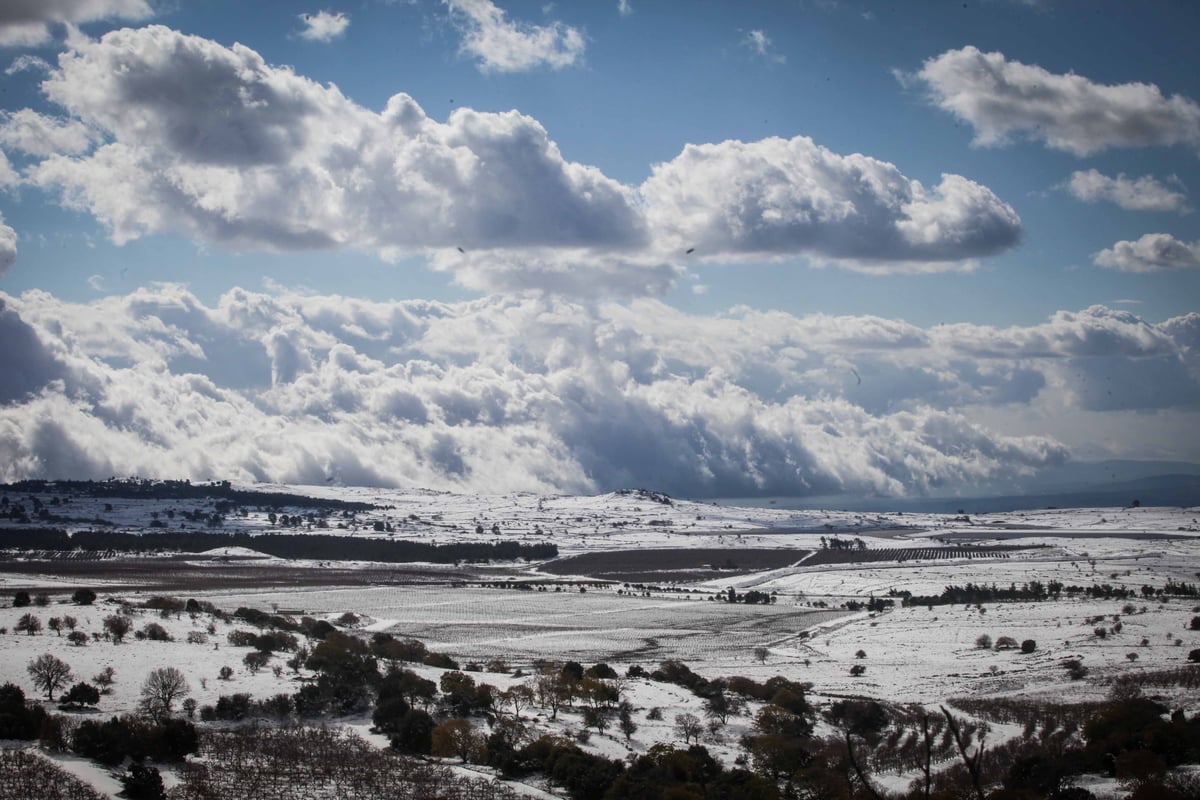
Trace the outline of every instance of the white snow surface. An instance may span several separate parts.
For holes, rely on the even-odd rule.
[[[1189,622],[1200,610],[1200,599],[1141,596],[1172,581],[1196,583],[1200,577],[1200,509],[1151,508],[1024,511],[978,517],[733,508],[633,493],[568,498],[519,494],[471,497],[439,493],[335,487],[242,486],[385,505],[384,509],[328,517],[330,528],[301,527],[317,532],[373,535],[374,521],[392,526],[394,538],[440,543],[505,539],[556,543],[563,556],[606,550],[653,548],[773,547],[818,550],[821,537],[862,538],[865,549],[920,548],[956,543],[1020,545],[1006,557],[800,565],[639,593],[625,593],[621,585],[541,592],[451,584],[194,591],[185,593],[229,611],[239,606],[296,608],[332,621],[348,610],[361,616],[360,635],[381,631],[416,638],[464,663],[499,658],[526,670],[539,658],[611,663],[621,672],[634,662],[652,670],[663,658],[678,658],[704,677],[744,675],[761,681],[776,674],[811,683],[816,700],[851,694],[935,705],[957,696],[1039,695],[1099,700],[1115,675],[1182,666],[1200,638]],[[89,579],[100,598],[94,606],[74,606],[69,598],[79,582],[58,574],[30,575],[8,571],[0,561],[0,682],[17,682],[31,699],[38,695],[24,667],[41,653],[52,653],[71,665],[76,680],[87,680],[110,665],[118,681],[93,712],[76,713],[101,718],[136,709],[142,680],[156,667],[176,666],[185,672],[194,699],[202,706],[237,691],[264,698],[299,686],[289,669],[277,678],[269,667],[252,675],[241,662],[248,649],[228,645],[228,632],[250,625],[184,614],[166,617],[139,607],[151,594],[134,586]],[[1127,587],[1140,595],[1128,600],[1063,599],[1056,601],[900,608],[874,613],[838,609],[845,600],[885,596],[893,590],[936,595],[948,584],[1021,584],[1031,580]],[[687,711],[703,717],[700,700],[680,687],[634,678],[625,684],[639,728],[627,745],[615,730],[591,736],[587,749],[617,758],[675,740],[673,716]],[[136,628],[158,621],[174,641],[91,641],[79,648],[47,629],[32,637],[13,631],[19,615],[31,612],[43,620],[70,614],[90,637],[117,608],[131,608]],[[107,519],[119,530],[153,532],[148,523],[172,510],[203,508],[205,503],[72,498],[55,513]],[[728,764],[739,752],[738,737],[749,731],[754,704],[705,745]],[[222,531],[280,532],[259,508],[247,507],[245,516],[228,514]],[[777,593],[772,605],[734,605],[708,599],[729,587]],[[565,710],[554,723],[537,708],[521,712],[543,730],[570,733],[582,727],[580,715]],[[65,765],[111,796],[115,781],[105,770],[63,758]],[[1037,641],[1034,653],[976,647],[979,635]],[[14,609],[8,600],[16,589],[37,587],[50,593],[50,605]],[[1091,670],[1087,681],[1071,682],[1060,665],[1077,657]],[[510,674],[479,672],[473,678],[503,688],[519,680]],[[203,555],[230,559],[262,557],[239,548],[221,548]],[[1200,698],[1177,692],[1170,699],[1193,713],[1200,710]],[[533,565],[515,565],[536,580],[553,581]],[[421,666],[415,669],[436,682],[443,670]],[[222,665],[235,669],[231,681],[217,678]],[[365,732],[369,718],[342,721]],[[664,709],[661,723],[645,717],[655,707]],[[767,647],[765,664],[752,656],[758,646]],[[306,514],[302,502],[280,513]],[[860,678],[848,673],[856,663],[867,668]],[[188,633],[203,634],[203,643],[188,643]],[[1121,627],[1100,639],[1095,629]]]

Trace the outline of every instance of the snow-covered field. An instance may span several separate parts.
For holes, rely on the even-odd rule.
[[[1200,598],[1157,597],[1168,581],[1195,584],[1200,578],[1200,510],[1155,508],[1053,510],[990,515],[975,519],[938,515],[837,513],[728,508],[628,493],[579,498],[516,495],[477,497],[325,487],[285,487],[301,494],[375,503],[386,508],[329,518],[333,531],[372,536],[376,519],[393,527],[393,537],[440,543],[505,539],[555,542],[564,556],[600,550],[655,548],[790,548],[819,551],[822,537],[862,540],[862,549],[925,548],[969,540],[974,545],[1007,544],[1019,549],[967,558],[798,565],[634,593],[620,584],[579,586],[529,564],[490,565],[481,569],[541,582],[546,592],[489,587],[449,580],[418,585],[187,590],[183,593],[230,611],[240,606],[290,609],[333,621],[349,610],[363,618],[356,630],[416,638],[464,663],[500,659],[526,671],[538,659],[655,667],[664,659],[679,659],[704,677],[743,675],[760,680],[776,675],[812,683],[815,698],[856,695],[937,705],[951,698],[1026,695],[1099,699],[1116,675],[1184,666],[1200,635],[1189,623],[1200,611]],[[135,710],[143,677],[159,666],[183,669],[195,700],[203,706],[236,691],[264,697],[297,689],[291,670],[250,672],[241,662],[248,649],[230,646],[227,633],[248,624],[136,609],[151,595],[132,580],[87,582],[100,596],[93,606],[74,606],[69,597],[81,581],[55,573],[53,561],[40,565],[37,575],[17,574],[0,566],[0,682],[11,681],[37,696],[25,665],[48,652],[69,663],[77,680],[87,680],[111,666],[118,680],[93,716]],[[1032,580],[1083,586],[1104,584],[1133,591],[1136,597],[1113,600],[1076,597],[1032,602],[896,607],[875,613],[842,609],[842,603],[900,591],[936,595],[949,584],[1020,585]],[[628,745],[615,732],[593,736],[588,749],[615,757],[678,738],[671,728],[674,713],[701,713],[699,700],[680,687],[638,679],[625,685],[641,726]],[[79,647],[48,629],[32,636],[14,631],[20,615],[31,612],[44,622],[70,614],[90,637],[121,604],[134,607],[135,630],[151,621],[165,626],[173,642],[91,640]],[[73,516],[109,518],[117,530],[152,532],[149,520],[202,503],[71,498],[67,504]],[[264,509],[248,508],[246,515],[228,514],[223,531],[274,531]],[[751,719],[742,715],[708,746],[730,761]],[[770,605],[731,604],[710,598],[731,588],[776,594]],[[976,646],[983,634],[1037,642],[1033,653]],[[20,589],[49,592],[49,605],[12,608],[11,597]],[[1069,681],[1061,663],[1078,658],[1091,671],[1086,681]],[[477,674],[475,678],[503,688],[519,680],[511,674]],[[566,713],[546,729],[578,729],[580,720]],[[1175,702],[1200,711],[1200,699],[1176,692]],[[653,707],[664,708],[663,722],[644,719]],[[233,667],[231,680],[218,678],[222,666]],[[436,681],[442,670],[418,668]],[[347,721],[365,729],[368,719]]]

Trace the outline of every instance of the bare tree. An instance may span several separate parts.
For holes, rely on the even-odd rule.
[[[105,667],[102,671],[93,677],[93,682],[99,687],[102,694],[106,694],[111,690],[111,686],[116,682],[115,675],[115,671],[111,665]]]
[[[627,701],[622,701],[619,706],[619,727],[628,742],[633,734],[637,731],[638,727],[632,716],[633,708],[631,704]]]
[[[117,614],[106,617],[103,623],[104,630],[112,637],[114,642],[119,644],[132,628],[132,622],[128,617]]]
[[[978,800],[984,800],[985,794],[983,789],[980,764],[984,751],[982,735],[973,755],[969,751],[969,736],[963,732],[955,719],[943,705],[941,711],[947,720],[948,726],[961,758],[969,773]]]
[[[677,714],[674,718],[674,730],[679,736],[683,738],[685,746],[692,738],[699,744],[699,738],[704,730],[704,726],[700,718],[691,713]]]
[[[515,715],[519,720],[521,708],[530,706],[536,697],[533,688],[525,684],[517,684],[499,693],[499,699],[503,702],[507,703],[512,706]]]
[[[477,751],[481,744],[482,739],[469,722],[464,719],[452,719],[434,728],[431,734],[432,744],[432,754],[439,756],[459,756],[465,764],[473,753]]]
[[[73,678],[70,666],[56,657],[48,653],[40,656],[30,662],[27,667],[36,687],[46,692],[48,701],[53,701],[54,692],[66,686]]]
[[[147,714],[156,718],[168,717],[172,712],[174,702],[190,694],[190,688],[184,674],[176,667],[164,667],[151,671],[142,686],[140,707]]]
[[[767,647],[763,646],[756,646],[753,650],[753,655],[756,661],[757,661],[761,664],[765,663],[769,655],[769,651]]]

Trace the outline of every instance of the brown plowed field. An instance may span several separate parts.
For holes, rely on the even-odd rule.
[[[332,562],[316,567],[252,559],[205,559],[195,557],[169,556],[149,558],[65,559],[41,560],[0,560],[0,572],[8,576],[28,576],[28,583],[22,584],[20,578],[9,577],[5,586],[39,589],[38,579],[51,577],[78,582],[82,586],[94,584],[93,588],[116,587],[154,591],[170,591],[280,587],[397,585],[402,584],[459,582],[472,579],[471,574],[451,569],[432,569],[419,566],[398,565],[340,566]]]
[[[785,567],[795,563],[812,551],[780,548],[704,548],[700,549],[646,549],[591,553],[559,559],[542,566],[543,571],[561,575],[585,575],[599,579],[633,583],[677,581],[701,581],[723,576],[731,576]]]
[[[815,551],[777,548],[661,549],[626,550],[590,553],[560,559],[541,566],[542,571],[558,575],[584,575],[598,579],[632,583],[661,582],[693,582],[787,567],[803,560],[802,566],[950,559],[1008,558],[1014,550],[1029,549],[1016,546],[993,546],[989,547],[949,547],[824,550]]]
[[[987,547],[951,547],[895,548],[852,550],[823,550],[815,552],[812,556],[804,561],[804,566],[882,562],[896,562],[900,563],[921,560],[998,558],[1008,559],[1013,551],[1028,549],[1028,547],[999,545]]]

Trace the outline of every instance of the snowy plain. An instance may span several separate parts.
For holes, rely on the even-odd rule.
[[[1183,666],[1200,639],[1189,623],[1200,610],[1200,598],[1159,597],[1152,590],[1200,579],[1200,509],[1164,508],[1057,509],[991,514],[982,517],[736,508],[675,500],[642,491],[589,497],[552,497],[520,494],[484,497],[332,487],[243,487],[370,503],[380,508],[328,519],[331,526],[314,532],[444,543],[509,539],[555,543],[562,557],[592,552],[657,548],[796,549],[797,561],[785,567],[642,588],[550,573],[539,562],[472,565],[478,583],[449,578],[415,585],[339,586],[321,583],[327,562],[284,562],[283,567],[316,576],[311,585],[196,590],[182,593],[222,608],[290,609],[333,622],[349,611],[361,618],[351,630],[416,638],[462,662],[505,661],[509,673],[473,673],[476,680],[503,688],[521,680],[510,670],[529,670],[540,659],[654,668],[662,659],[679,659],[705,678],[742,675],[761,681],[775,675],[810,683],[815,702],[851,695],[936,706],[956,697],[1039,697],[1102,700],[1116,676]],[[246,649],[229,645],[227,635],[247,624],[184,614],[167,616],[138,607],[154,594],[135,580],[87,580],[56,574],[51,561],[42,572],[19,572],[0,566],[0,682],[12,681],[37,696],[24,666],[43,652],[62,658],[83,681],[112,666],[118,680],[96,710],[75,713],[100,717],[136,710],[141,682],[153,668],[175,665],[185,672],[194,699],[202,706],[235,691],[262,697],[295,690],[298,678],[288,670],[251,672],[241,664]],[[846,610],[842,604],[895,593],[938,594],[948,585],[1019,585],[1034,581],[1128,588],[1138,596],[1117,601],[1078,596],[1053,601],[894,607],[881,611]],[[701,701],[679,686],[631,678],[624,689],[638,712],[639,729],[627,743],[615,732],[592,736],[586,748],[615,758],[677,739],[672,723],[675,713],[702,714]],[[174,641],[92,641],[80,647],[46,629],[32,636],[14,632],[19,615],[76,616],[79,629],[92,634],[117,607],[132,608],[136,627],[158,621]],[[104,518],[116,529],[155,535],[150,523],[172,510],[213,507],[215,503],[72,497],[63,505],[76,519]],[[821,551],[833,539],[853,543],[856,551],[929,549],[944,544],[1007,545],[1011,550],[958,557],[805,564],[806,553]],[[727,762],[738,756],[737,737],[751,729],[749,714],[736,716],[705,745]],[[222,532],[279,533],[263,508],[227,515]],[[116,782],[104,770],[72,758],[62,763],[109,795]],[[582,727],[578,715],[566,711],[554,722],[533,708],[525,712],[542,729],[571,733]],[[983,634],[1037,642],[1033,653],[976,646]],[[712,598],[730,589],[774,594],[769,605],[732,604]],[[194,556],[198,570],[225,560],[257,558],[256,552],[224,550]],[[49,605],[12,609],[10,599],[18,590],[47,593]],[[74,606],[69,595],[83,584],[100,594],[95,606]],[[1061,665],[1078,658],[1091,670],[1087,681],[1070,681]],[[1191,712],[1200,711],[1200,698],[1175,689],[1171,701]],[[512,577],[550,590],[521,590],[501,583]],[[303,514],[304,500],[273,511]],[[436,682],[443,670],[416,668]],[[645,719],[652,708],[663,709],[662,721]],[[222,666],[234,668],[229,681],[217,677]],[[365,731],[370,719],[344,720]],[[377,520],[393,530],[379,535]]]

